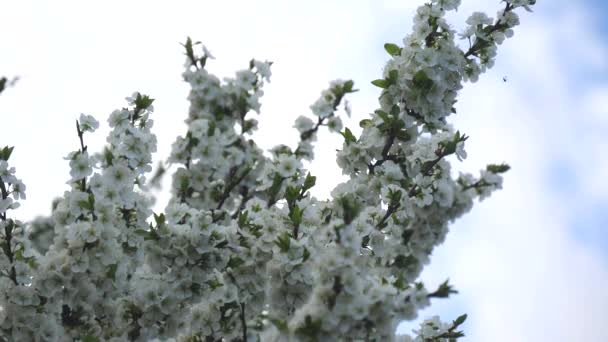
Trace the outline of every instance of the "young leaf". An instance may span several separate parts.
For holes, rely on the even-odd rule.
[[[313,176],[309,173],[308,173],[305,179],[303,187],[302,192],[305,192],[312,188],[316,183],[316,176]]]
[[[351,143],[352,142],[356,142],[357,140],[356,138],[348,128],[345,128],[345,131],[340,133],[344,138],[347,145]]]
[[[460,316],[453,322],[453,326],[456,327],[460,325],[465,322],[466,318],[467,318],[467,314],[466,313]]]
[[[8,161],[13,151],[14,147],[15,146],[11,147],[7,146],[0,150],[0,160]]]
[[[433,82],[423,70],[419,70],[414,76],[413,81],[414,85],[424,90],[428,90],[432,87],[434,82]]]
[[[389,71],[388,82],[389,80],[390,84],[394,84],[397,83],[398,78],[398,74],[399,75],[397,70],[391,70]]]
[[[401,54],[401,48],[398,47],[398,45],[390,43],[386,43],[385,45],[384,43],[384,49],[392,56],[397,56]]]
[[[344,94],[349,93],[355,92],[358,90],[354,89],[353,90],[354,84],[355,83],[351,80],[349,80],[345,82],[343,86],[343,90]]]
[[[389,115],[389,114],[381,110],[376,110],[375,113],[376,114],[381,118],[384,122],[385,123],[389,125],[391,124],[392,120]]]
[[[364,119],[360,121],[359,126],[362,128],[370,127],[373,123],[372,120],[368,119]]]
[[[388,81],[384,79],[378,79],[371,82],[371,83],[376,86],[385,89],[387,89],[390,85]]]
[[[492,173],[498,174],[500,173],[504,173],[510,170],[510,166],[507,164],[503,163],[501,164],[491,164],[487,165],[486,170]]]

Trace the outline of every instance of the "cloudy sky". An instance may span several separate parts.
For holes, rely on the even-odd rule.
[[[455,167],[474,173],[488,163],[505,161],[512,165],[502,191],[476,206],[473,211],[454,224],[445,244],[437,249],[422,279],[432,287],[449,277],[461,292],[456,297],[435,303],[420,316],[440,315],[447,320],[468,312],[465,341],[608,341],[608,318],[608,153],[608,25],[601,15],[608,13],[608,7],[600,0],[540,0],[533,14],[525,12],[513,38],[501,46],[496,66],[477,83],[465,85],[453,124],[472,138],[467,141],[468,159]],[[180,44],[187,35],[204,42],[217,58],[208,68],[223,77],[245,66],[252,57],[274,61],[272,81],[266,88],[257,140],[265,149],[279,143],[295,144],[298,136],[292,126],[296,116],[309,113],[308,107],[332,78],[352,79],[361,91],[350,97],[354,116],[345,122],[352,129],[375,108],[379,90],[368,83],[380,76],[387,57],[381,46],[386,42],[400,43],[411,27],[412,12],[423,0],[341,1],[187,1],[117,1],[14,1],[3,5],[3,30],[0,36],[0,75],[19,75],[19,82],[0,96],[0,146],[16,145],[11,162],[27,185],[28,199],[17,212],[24,221],[49,212],[51,200],[67,189],[68,165],[63,158],[78,145],[74,121],[80,113],[92,114],[104,122],[111,110],[125,106],[124,98],[137,90],[155,97],[155,123],[159,144],[157,159],[166,158],[172,140],[185,129],[187,87],[180,79],[184,58]],[[342,139],[324,132],[317,143],[317,160],[309,167],[319,178],[316,195],[324,199],[342,177],[335,163],[335,150]],[[449,17],[456,28],[461,28],[465,18],[474,10],[482,10],[493,16],[501,6],[497,0],[464,0],[460,10]],[[107,125],[95,136],[87,138],[90,150],[102,149]],[[412,329],[410,323],[399,328],[401,332]]]

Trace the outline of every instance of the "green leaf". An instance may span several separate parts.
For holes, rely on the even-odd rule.
[[[381,88],[386,89],[390,86],[390,84],[387,80],[383,79],[378,79],[371,82],[371,83],[376,86]]]
[[[456,327],[464,323],[467,318],[467,314],[466,313],[460,316],[453,322],[453,326]]]
[[[356,217],[360,213],[361,209],[361,205],[353,196],[349,195],[344,195],[338,199],[338,202],[341,206],[343,210],[343,219],[346,224],[350,224]]]
[[[113,159],[114,157],[111,150],[106,146],[103,151],[103,157],[105,162],[108,166],[112,166],[113,164]]]
[[[151,230],[137,229],[139,230],[135,230],[135,233],[143,237],[145,241],[152,240],[157,240],[160,238],[156,231],[155,230]]]
[[[248,211],[244,211],[244,212],[239,213],[238,220],[238,226],[242,229],[248,221]]]
[[[408,284],[407,283],[402,275],[399,275],[399,276],[392,285],[396,288],[400,290],[404,290],[408,288]]]
[[[82,200],[78,202],[80,208],[85,209],[90,211],[94,210],[94,205],[95,201],[94,196],[93,194],[89,194],[89,196],[87,200]]]
[[[19,250],[17,250],[14,254],[14,258],[19,261],[23,261],[24,259],[23,254],[23,250],[21,249]]]
[[[235,256],[232,256],[229,260],[227,264],[227,267],[234,268],[232,269],[236,268],[245,263],[245,261],[239,257]]]
[[[390,84],[394,84],[397,83],[398,78],[398,74],[399,75],[397,70],[391,70],[389,71],[388,82],[389,80]]]
[[[81,338],[81,342],[99,342],[100,340],[96,337],[92,335],[86,335]]]
[[[15,146],[11,147],[7,146],[0,150],[0,160],[8,161],[13,151],[14,147]]]
[[[397,105],[393,105],[391,108],[390,113],[392,116],[396,117],[400,114],[401,110],[399,106]]]
[[[313,176],[309,173],[308,173],[305,179],[305,181],[303,187],[302,192],[305,192],[315,186],[316,182],[316,176]]]
[[[219,249],[226,247],[228,245],[228,241],[226,240],[224,240],[220,242],[213,247],[217,248],[221,248]]]
[[[428,90],[432,87],[434,83],[423,70],[419,70],[414,76],[413,81],[414,85],[424,90]]]
[[[82,201],[78,201],[78,204],[81,209],[85,209],[90,210],[93,208],[89,207],[89,202],[85,200],[80,200]]]
[[[290,213],[289,216],[294,226],[299,226],[302,220],[303,212],[304,211],[297,206],[296,205]]]
[[[117,264],[111,264],[113,265],[109,265],[106,272],[106,276],[111,279],[114,280],[115,280],[115,276],[117,269]]]
[[[155,100],[151,98],[147,95],[143,95],[139,93],[138,93],[134,102],[135,104],[135,113],[137,113],[141,111],[150,107],[154,101]]]
[[[35,270],[38,269],[38,264],[35,258],[33,257],[31,257],[27,259],[27,263],[29,267]]]
[[[345,82],[343,86],[343,91],[346,95],[346,93],[351,93],[356,91],[358,91],[353,89],[354,85],[354,82],[351,80],[349,80]]]
[[[269,318],[268,320],[280,331],[286,333],[284,332],[288,332],[288,326],[287,321],[274,318]]]
[[[412,255],[407,255],[399,254],[395,259],[392,265],[398,268],[405,269],[410,267],[416,264],[419,261]]]
[[[348,145],[352,142],[356,142],[357,140],[356,138],[348,128],[345,128],[345,131],[340,133],[344,138],[347,145]]]
[[[281,189],[281,185],[284,179],[282,177],[279,173],[275,173],[271,187],[267,190],[269,199],[269,203],[273,203],[276,199],[277,196]]]
[[[158,216],[155,212],[153,215],[156,223],[157,225],[157,227],[162,226],[164,226],[165,222],[165,217],[164,213],[160,213]]]
[[[384,122],[385,123],[389,125],[392,123],[392,119],[389,115],[389,114],[381,110],[376,110],[375,113],[377,115],[381,118]]]
[[[136,235],[143,236],[144,238],[149,236],[150,233],[151,232],[143,229],[138,229],[134,231]]]
[[[208,128],[207,133],[208,137],[209,135],[210,137],[214,135],[216,127],[216,124],[214,120],[209,120]]]
[[[364,119],[360,121],[359,126],[362,128],[371,127],[373,124],[372,120],[368,119]]]
[[[405,142],[410,140],[412,138],[406,130],[401,130],[396,133],[396,138],[401,141]]]
[[[445,298],[449,297],[450,294],[454,294],[459,293],[450,285],[449,284],[449,279],[442,283],[436,291],[428,295],[430,296],[438,298]]]
[[[489,172],[496,174],[504,173],[510,170],[510,166],[507,164],[504,163],[500,164],[491,164],[487,165],[486,170]]]
[[[195,59],[194,54],[192,41],[190,37],[187,37],[186,43],[184,44],[182,44],[186,50],[186,56],[192,61],[196,60]]]
[[[397,56],[401,54],[401,49],[398,45],[390,43],[386,43],[385,45],[384,43],[384,48],[389,55],[393,56]]]
[[[392,205],[400,202],[402,196],[402,192],[401,190],[397,190],[389,189],[389,193],[388,195],[390,203],[390,205]]]
[[[308,249],[304,248],[303,256],[302,261],[305,262],[309,259],[310,255],[310,251],[309,253]]]
[[[211,287],[211,290],[214,290],[218,288],[223,286],[224,284],[220,282],[215,278],[212,279],[206,282],[205,283]]]
[[[286,189],[285,193],[285,197],[288,203],[290,203],[290,204],[296,201],[298,197],[300,190],[298,187],[288,186]]]
[[[308,338],[312,341],[316,341],[322,325],[322,321],[319,319],[313,321],[310,315],[306,315],[305,318],[304,324],[296,329],[295,332],[298,335],[304,336]]]
[[[279,248],[281,252],[286,253],[289,251],[290,247],[290,242],[291,238],[287,232],[284,232],[284,233],[280,235],[276,238],[274,242]]]
[[[401,234],[402,239],[402,243],[403,245],[407,245],[409,242],[414,233],[414,230],[412,229],[404,229],[402,235]]]
[[[256,123],[257,122],[253,119],[249,120],[245,120],[243,126],[243,133],[246,133],[252,130]]]

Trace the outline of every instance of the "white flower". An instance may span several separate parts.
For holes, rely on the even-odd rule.
[[[17,180],[12,183],[12,195],[15,200],[24,199],[26,199],[26,195],[25,193],[26,187],[24,183],[20,180]]]
[[[301,162],[293,155],[281,154],[277,159],[277,172],[283,177],[289,177],[291,176],[302,167]]]
[[[474,12],[466,21],[466,23],[474,27],[478,25],[489,25],[493,23],[492,18],[489,18],[486,13],[480,12]]]
[[[256,76],[252,71],[248,70],[241,70],[236,73],[236,86],[246,91],[253,89],[254,84],[257,80]],[[229,78],[225,80],[229,81]]]
[[[198,119],[193,121],[192,121],[189,126],[193,137],[197,138],[201,137],[205,137],[210,133],[209,130],[209,120],[205,119]]]
[[[103,175],[104,181],[107,187],[114,189],[120,189],[128,186],[133,184],[133,176],[131,172],[127,167],[123,165],[119,165],[115,164],[106,169]]]
[[[125,97],[125,99],[129,104],[130,105],[135,105],[135,102],[137,98],[140,94],[140,93],[136,91],[134,92],[133,92],[131,96]]]
[[[177,223],[183,219],[187,215],[192,216],[193,212],[192,213],[188,205],[181,203],[172,203],[167,206],[165,210],[167,219],[169,223]],[[176,225],[173,227],[177,233],[181,230]]]
[[[82,132],[87,132],[85,131],[93,132],[99,127],[99,123],[94,117],[90,115],[80,114],[79,123],[80,128]]]
[[[88,152],[79,152],[71,154],[70,167],[70,175],[72,176],[72,180],[78,180],[83,179],[87,177],[92,174],[92,170],[91,163],[89,157]]]
[[[17,202],[13,202],[13,199],[9,197],[5,198],[7,199],[0,199],[0,214],[4,213],[9,209],[15,209],[19,207],[19,203]]]
[[[456,148],[455,154],[456,154],[459,161],[466,159],[467,155],[466,151],[464,149],[464,141],[462,141],[457,143]]]
[[[439,205],[443,207],[449,207],[453,204],[454,198],[454,187],[445,180],[443,179],[437,182],[437,190],[434,194],[434,198]]]
[[[435,66],[438,62],[439,56],[436,52],[436,50],[429,48],[427,48],[420,51],[416,54],[416,61],[423,65],[423,66],[430,67]]]
[[[294,127],[295,128],[297,129],[299,133],[302,133],[313,128],[314,126],[314,122],[309,118],[304,116],[300,116],[296,119]]]
[[[440,8],[442,8],[447,11],[456,9],[460,6],[461,0],[433,0],[433,3],[436,3],[442,7]]]
[[[349,101],[345,99],[344,102],[344,109],[348,117],[350,118],[352,114],[352,109]]]
[[[519,25],[520,21],[519,20],[519,16],[515,13],[511,11],[504,13],[503,12],[499,12],[500,17],[501,21],[509,27],[513,27]]]
[[[404,178],[403,172],[399,166],[392,161],[386,161],[381,167],[381,169],[387,182],[390,183],[398,181]]]
[[[271,63],[267,62],[263,62],[255,60],[254,61],[254,65],[257,70],[262,78],[266,79],[269,83],[270,81],[271,72],[270,67]]]
[[[202,47],[205,58],[206,57],[210,59],[215,59],[215,58],[205,45],[202,46]]]
[[[328,119],[327,125],[330,131],[335,132],[339,132],[342,130],[343,126],[342,121],[339,117],[335,116],[333,116]]]
[[[129,124],[129,113],[127,110],[123,109],[124,110],[116,110],[111,113],[109,118],[108,121],[110,127],[113,128],[124,128],[128,126]]]
[[[491,184],[502,184],[502,177],[498,174],[485,170],[481,170],[481,177],[486,183]]]
[[[0,177],[2,182],[6,184],[17,183],[22,182],[14,176],[15,171],[15,167],[9,168],[11,169],[6,168],[2,171],[2,166],[0,163]],[[0,162],[2,162],[1,159]]]
[[[335,94],[329,89],[323,91],[320,98],[310,107],[314,114],[322,118],[324,118],[328,116],[334,112],[334,103],[336,99]]]

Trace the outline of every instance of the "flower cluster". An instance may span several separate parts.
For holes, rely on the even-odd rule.
[[[337,111],[342,107],[351,115],[344,96],[356,91],[352,80],[334,80],[311,107],[315,120],[301,115],[294,123],[301,139],[295,148],[278,144],[267,154],[251,139],[258,122],[249,116],[260,111],[264,85],[271,80],[271,63],[254,60],[233,78],[219,79],[206,70],[207,61],[214,58],[203,45],[200,57],[194,52],[197,44],[187,39],[184,79],[191,86],[186,131],[173,142],[168,168],[173,170],[170,200],[162,213],[153,213],[150,186],[157,176],[147,179],[157,142],[152,129],[153,99],[138,92],[127,98],[127,107],[110,113],[107,145],[101,153],[90,153],[84,138],[100,126],[94,117],[82,114],[76,123],[79,146],[66,157],[70,167],[69,190],[53,203],[52,215],[24,224],[7,216],[25,196],[25,187],[8,163],[12,148],[0,149],[0,341],[366,341],[452,341],[464,335],[456,329],[466,320],[466,314],[447,324],[436,318],[425,321],[413,336],[394,336],[397,323],[412,319],[435,298],[444,298],[456,292],[447,281],[431,291],[418,279],[434,248],[444,240],[450,223],[470,210],[476,197],[481,200],[502,186],[502,174],[510,168],[505,164],[489,164],[478,177],[463,173],[454,179],[448,157],[465,160],[467,136],[447,123],[463,81],[473,81],[493,63],[497,47],[519,22],[513,9],[534,5],[534,1],[508,1],[495,21],[481,13],[473,13],[462,36],[472,43],[466,52],[455,45],[456,34],[444,19],[446,12],[457,9],[460,0],[434,0],[418,9],[412,33],[403,40],[404,46],[385,44],[390,57],[382,78],[371,82],[382,89],[379,109],[359,123],[363,131],[358,137],[342,123]],[[304,160],[312,160],[317,131],[324,125],[345,139],[336,161],[349,180],[334,187],[329,200],[320,200],[309,194],[317,179],[304,168]]]
[[[466,319],[467,315],[465,314],[460,316],[450,324],[441,322],[438,316],[435,316],[422,322],[419,329],[413,330],[415,337],[413,338],[408,335],[399,335],[396,340],[400,342],[448,342],[464,336],[464,332],[456,330]]]

